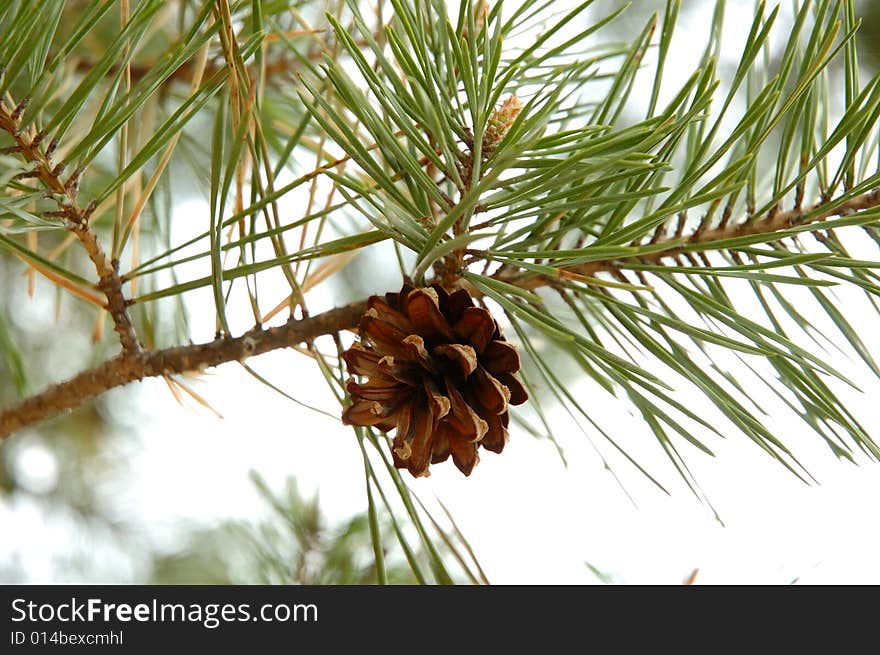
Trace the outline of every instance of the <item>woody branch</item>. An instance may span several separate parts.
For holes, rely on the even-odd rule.
[[[658,238],[653,243],[662,245],[667,242],[668,247],[628,258],[599,260],[569,267],[565,271],[588,277],[601,272],[620,273],[632,264],[660,264],[664,259],[677,258],[690,253],[698,245],[705,245],[745,236],[768,235],[793,227],[810,223],[818,223],[835,216],[844,216],[880,206],[880,188],[844,201],[836,200],[823,201],[808,207],[798,207],[788,210],[775,210],[746,222],[727,222],[712,228],[700,227],[682,242],[680,238]],[[528,290],[555,284],[556,278],[505,267],[496,274],[496,278]]]
[[[288,347],[355,326],[365,310],[365,303],[357,302],[300,320],[292,319],[282,326],[267,328],[257,327],[238,337],[225,336],[206,343],[132,353],[125,352],[60,384],[55,385],[15,406],[0,413],[0,439],[17,430],[78,406],[114,388],[146,378],[201,370],[227,362],[238,361],[284,347]]]
[[[122,282],[116,264],[106,255],[89,223],[94,206],[83,208],[78,204],[77,193],[80,171],[75,171],[65,180],[61,180],[65,167],[63,163],[54,164],[52,157],[57,145],[53,142],[43,149],[42,144],[46,135],[31,128],[22,129],[21,118],[27,106],[27,100],[23,100],[10,110],[0,99],[0,130],[7,132],[12,138],[15,144],[11,149],[33,165],[33,169],[18,177],[37,177],[60,208],[57,213],[66,228],[78,238],[95,267],[98,277],[98,287],[106,297],[105,307],[112,319],[124,351],[128,353],[136,353],[140,351],[139,341],[127,311],[127,302],[122,290]]]
[[[365,301],[360,301],[300,320],[291,319],[284,326],[269,328],[257,327],[238,337],[223,336],[211,342],[150,351],[127,352],[48,389],[0,413],[0,438],[80,405],[110,390],[144,378],[195,371],[310,341],[317,337],[355,328],[365,309]],[[832,200],[804,209],[772,212],[748,222],[695,231],[685,242],[691,244],[704,244],[744,235],[770,234],[807,222],[819,223],[828,218],[866,210],[880,206],[880,188],[846,201]],[[506,269],[495,274],[501,279],[526,289],[534,289],[555,284],[555,279]],[[661,263],[663,259],[677,257],[686,251],[679,239],[669,240],[670,248],[627,260],[628,262]],[[620,272],[625,262],[618,259],[590,263],[575,270],[579,273]]]

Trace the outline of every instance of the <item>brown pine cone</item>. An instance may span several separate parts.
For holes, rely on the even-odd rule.
[[[371,297],[359,326],[362,343],[356,343],[343,354],[349,373],[365,379],[360,383],[351,378],[346,385],[354,403],[343,411],[342,420],[347,425],[373,426],[386,432],[396,428],[392,451],[395,467],[408,469],[413,476],[428,476],[430,464],[445,461],[450,455],[461,472],[468,476],[478,461],[478,446],[500,454],[508,438],[509,404],[523,404],[529,397],[515,375],[521,366],[516,347],[504,340],[494,319],[487,310],[475,306],[469,293],[463,289],[449,293],[439,285],[418,289],[407,282],[400,292]]]

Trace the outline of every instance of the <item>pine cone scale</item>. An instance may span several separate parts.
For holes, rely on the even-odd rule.
[[[436,430],[436,423],[434,414],[429,402],[426,408],[418,412],[412,445],[412,456],[407,465],[408,470],[415,476],[427,475],[432,453],[433,436]]]
[[[483,353],[482,361],[487,370],[494,375],[505,373],[513,373],[519,370],[521,366],[519,355],[515,347],[511,344],[507,342],[498,340],[493,340],[487,346]]]
[[[449,433],[450,429],[448,423],[442,422],[438,424],[438,426],[433,438],[431,464],[436,464],[447,460],[451,453],[451,449]]]
[[[468,307],[463,313],[461,318],[454,326],[455,333],[461,338],[466,340],[480,355],[489,343],[497,329],[495,322],[488,310],[476,307]]]
[[[470,475],[472,470],[479,460],[477,449],[472,443],[452,437],[450,440],[450,448],[453,461],[458,469],[466,476]]]
[[[441,394],[435,382],[431,380],[426,380],[424,384],[428,404],[437,420],[445,418],[451,410],[451,402],[449,398]]]
[[[501,373],[496,375],[497,380],[510,391],[510,395],[509,404],[518,405],[525,403],[528,399],[528,393],[520,381],[511,373]]]
[[[493,452],[501,453],[509,438],[507,427],[508,414],[499,415],[485,412],[480,414],[487,425],[487,430],[480,443],[482,447]]]
[[[407,334],[412,334],[414,331],[414,327],[408,318],[401,312],[396,309],[388,302],[380,297],[376,296],[372,296],[368,301],[368,310],[372,310],[375,317],[390,324],[399,330]]]
[[[442,344],[435,347],[433,351],[435,355],[448,359],[456,365],[462,378],[466,378],[476,370],[478,361],[477,355],[472,346],[460,344]]]
[[[359,323],[359,330],[366,340],[372,343],[378,353],[407,359],[407,352],[402,343],[407,335],[393,325],[379,318],[368,311]]]
[[[405,309],[417,333],[429,339],[439,337],[445,340],[450,340],[453,336],[451,327],[441,312],[437,293],[432,289],[416,289],[406,296]]]
[[[384,412],[382,405],[378,402],[359,399],[355,401],[352,405],[345,409],[342,416],[343,423],[347,425],[376,426],[388,417]]]
[[[388,378],[409,386],[416,386],[419,381],[418,371],[410,364],[398,364],[392,356],[385,356],[380,359],[377,367],[380,374]]]
[[[494,377],[487,373],[486,369],[479,365],[474,375],[474,383],[472,386],[479,403],[488,411],[494,414],[501,414],[507,411],[508,407],[508,403],[511,394],[509,389],[503,385]]]
[[[451,416],[445,423],[463,439],[470,442],[477,442],[481,440],[488,430],[488,425],[465,399],[454,385],[447,382],[447,388],[451,404]]]

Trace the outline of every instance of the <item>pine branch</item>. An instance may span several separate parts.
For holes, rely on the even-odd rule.
[[[836,371],[789,339],[761,295],[764,288],[778,297],[777,283],[806,284],[864,360],[879,371],[847,322],[820,292],[835,277],[879,294],[876,274],[825,238],[829,262],[817,252],[743,265],[752,244],[768,243],[783,251],[782,239],[807,231],[818,236],[844,224],[873,224],[880,202],[871,136],[880,115],[880,81],[852,85],[837,126],[815,120],[832,106],[817,77],[852,37],[851,28],[838,40],[836,17],[825,6],[810,23],[807,3],[797,10],[799,29],[790,35],[772,77],[763,76],[757,53],[767,47],[775,14],[759,11],[725,100],[718,106],[713,36],[699,67],[664,107],[659,105],[662,66],[654,77],[651,107],[642,122],[620,121],[658,22],[653,17],[631,43],[584,60],[575,47],[617,15],[612,14],[570,40],[563,36],[586,2],[548,26],[519,12],[509,19],[466,2],[456,23],[439,6],[395,4],[395,20],[418,29],[373,28],[354,7],[349,27],[330,15],[323,67],[309,65],[314,49],[302,52],[292,42],[278,61],[282,78],[288,61],[303,73],[298,84],[263,103],[260,87],[275,70],[264,46],[273,38],[286,41],[290,35],[256,13],[237,30],[233,2],[208,3],[170,59],[158,59],[155,72],[127,59],[161,2],[150,0],[141,23],[132,22],[100,59],[78,58],[83,80],[54,121],[66,128],[107,74],[115,81],[123,71],[136,83],[127,95],[98,109],[103,118],[73,151],[87,164],[163,84],[186,80],[204,64],[203,76],[226,69],[204,93],[195,89],[114,179],[96,200],[100,205],[116,190],[119,226],[124,184],[164,148],[169,154],[188,121],[223,87],[210,148],[211,228],[183,244],[171,245],[119,276],[111,259],[126,246],[122,237],[107,258],[89,227],[90,209],[76,205],[77,172],[65,182],[40,134],[24,127],[22,106],[4,112],[0,127],[13,134],[14,144],[2,154],[18,154],[31,164],[16,179],[36,178],[62,210],[51,212],[82,242],[99,271],[100,284],[124,346],[123,354],[0,414],[6,432],[70,408],[128,381],[214,365],[266,351],[356,325],[358,310],[322,333],[322,316],[305,319],[277,340],[258,328],[237,339],[225,336],[210,344],[139,352],[126,308],[212,286],[220,325],[225,326],[226,300],[243,279],[255,318],[261,316],[257,274],[280,269],[300,299],[299,263],[349,252],[386,239],[418,256],[412,270],[400,259],[401,272],[423,285],[430,270],[446,287],[464,286],[497,302],[511,318],[573,345],[568,351],[604,389],[624,388],[666,449],[669,429],[693,443],[701,443],[666,410],[700,423],[700,418],[666,394],[647,366],[657,361],[698,386],[736,426],[770,451],[790,455],[719,382],[688,357],[689,341],[771,358],[781,381],[798,396],[796,410],[813,426],[830,421],[874,453],[872,441],[820,379]],[[210,257],[211,274],[125,299],[122,284]],[[775,333],[744,316],[722,294],[725,275],[752,282]],[[673,311],[659,292],[629,283],[628,272],[655,272],[709,327],[703,328]],[[299,152],[318,152],[317,169],[276,188],[278,171]],[[276,202],[308,184],[309,201],[302,218],[281,220]],[[321,237],[333,218],[356,211],[369,223],[328,242]],[[569,326],[531,291],[546,286],[559,291],[577,322]],[[597,64],[620,62],[598,94],[585,93]],[[642,344],[655,359],[619,355],[605,337]],[[539,38],[521,49],[506,36],[541,26]],[[331,184],[324,210],[313,211],[319,176]],[[686,212],[707,208],[699,228],[684,231]],[[663,62],[675,17],[668,13],[658,53]],[[763,183],[765,154],[777,163],[772,185]],[[604,292],[609,286],[638,294],[631,304]],[[765,266],[791,265],[797,277],[757,270]],[[285,237],[301,228],[299,251],[287,252]],[[755,87],[738,120],[734,97]],[[735,263],[715,270],[708,257],[712,251]],[[296,107],[277,134],[277,109]],[[157,221],[158,233],[170,233],[170,214]],[[816,189],[818,202],[804,206],[804,192]],[[210,245],[190,255],[181,251],[204,240]],[[839,165],[828,157],[838,147],[845,146]],[[747,216],[731,220],[737,206],[749,207]],[[795,208],[781,209],[791,194]],[[681,284],[677,273],[694,273]],[[758,196],[769,200],[755,211]],[[856,212],[854,219],[829,220]]]
[[[358,322],[365,310],[365,302],[356,302],[311,317],[290,320],[283,326],[268,328],[257,327],[236,338],[223,336],[209,343],[195,344],[164,349],[122,353],[98,366],[85,371],[66,381],[49,388],[0,413],[0,439],[13,432],[79,406],[111,389],[145,378],[202,370],[228,362],[239,361],[280,348],[293,346],[322,336],[353,328]]]
[[[619,274],[630,264],[660,264],[664,259],[680,257],[698,245],[724,241],[740,237],[760,235],[769,235],[800,225],[820,222],[834,216],[843,216],[880,206],[880,188],[846,200],[825,200],[808,207],[797,207],[783,211],[772,211],[759,218],[737,223],[724,223],[712,228],[699,228],[684,240],[674,237],[664,237],[652,242],[658,244],[669,243],[669,249],[656,250],[626,259],[593,261],[563,269],[563,274],[570,273],[582,276],[590,276],[600,272]],[[554,286],[556,279],[545,275],[530,273],[504,266],[492,277],[530,291],[543,286]],[[479,259],[479,252],[475,250],[474,254]]]
[[[365,310],[365,301],[360,301],[300,320],[291,319],[283,326],[265,329],[258,327],[238,337],[221,337],[211,342],[158,350],[126,352],[24,401],[0,413],[0,439],[22,428],[76,407],[112,389],[144,378],[200,370],[231,361],[241,361],[249,357],[311,340],[319,336],[354,328]],[[811,207],[772,212],[759,219],[697,231],[688,238],[684,246],[678,239],[666,239],[675,244],[668,249],[632,258],[637,263],[657,263],[664,259],[684,254],[688,245],[709,243],[742,236],[774,233],[804,223],[806,217],[812,215],[811,222],[817,222],[838,215],[845,215],[880,206],[880,188],[846,201],[825,201]],[[554,285],[554,278],[505,269],[505,275],[499,276],[505,282],[528,290]],[[593,262],[571,269],[574,274],[587,275],[599,272],[620,272],[628,260],[605,260]]]
[[[57,144],[50,143],[46,150],[42,149],[43,133],[21,129],[20,120],[28,101],[24,100],[10,111],[0,100],[0,129],[10,134],[15,144],[14,151],[35,166],[33,171],[59,206],[60,214],[66,228],[78,238],[94,265],[99,278],[98,287],[104,294],[107,300],[105,307],[110,314],[124,351],[130,353],[140,352],[139,342],[127,310],[127,301],[122,291],[122,281],[119,275],[118,264],[110,259],[104,251],[89,223],[94,206],[83,208],[77,203],[77,193],[80,171],[75,171],[64,182],[61,177],[64,171],[63,163],[55,165],[51,158]]]

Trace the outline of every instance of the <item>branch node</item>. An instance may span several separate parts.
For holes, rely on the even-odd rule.
[[[733,212],[733,207],[732,203],[728,203],[723,210],[721,218],[718,225],[719,229],[726,229]]]
[[[40,170],[32,170],[30,171],[25,171],[17,174],[13,176],[13,180],[21,180],[34,178],[38,178],[40,175]]]
[[[677,224],[674,235],[675,239],[681,238],[686,224],[687,218],[687,211],[683,211],[678,214]]]
[[[257,344],[256,339],[250,336],[244,336],[242,340],[242,347],[245,353],[245,358],[251,356],[256,352]],[[260,328],[256,328],[257,332]]]
[[[39,147],[44,139],[46,135],[43,130],[39,130],[31,140],[30,147],[35,149]]]
[[[17,125],[19,123],[20,119],[30,102],[30,97],[25,97],[20,101],[11,114],[11,121]]]
[[[80,178],[83,172],[83,168],[79,165],[70,176],[64,185],[64,187],[68,194],[73,198],[77,196]]]
[[[58,146],[58,139],[53,139],[49,144],[45,152],[45,157],[50,160]]]

